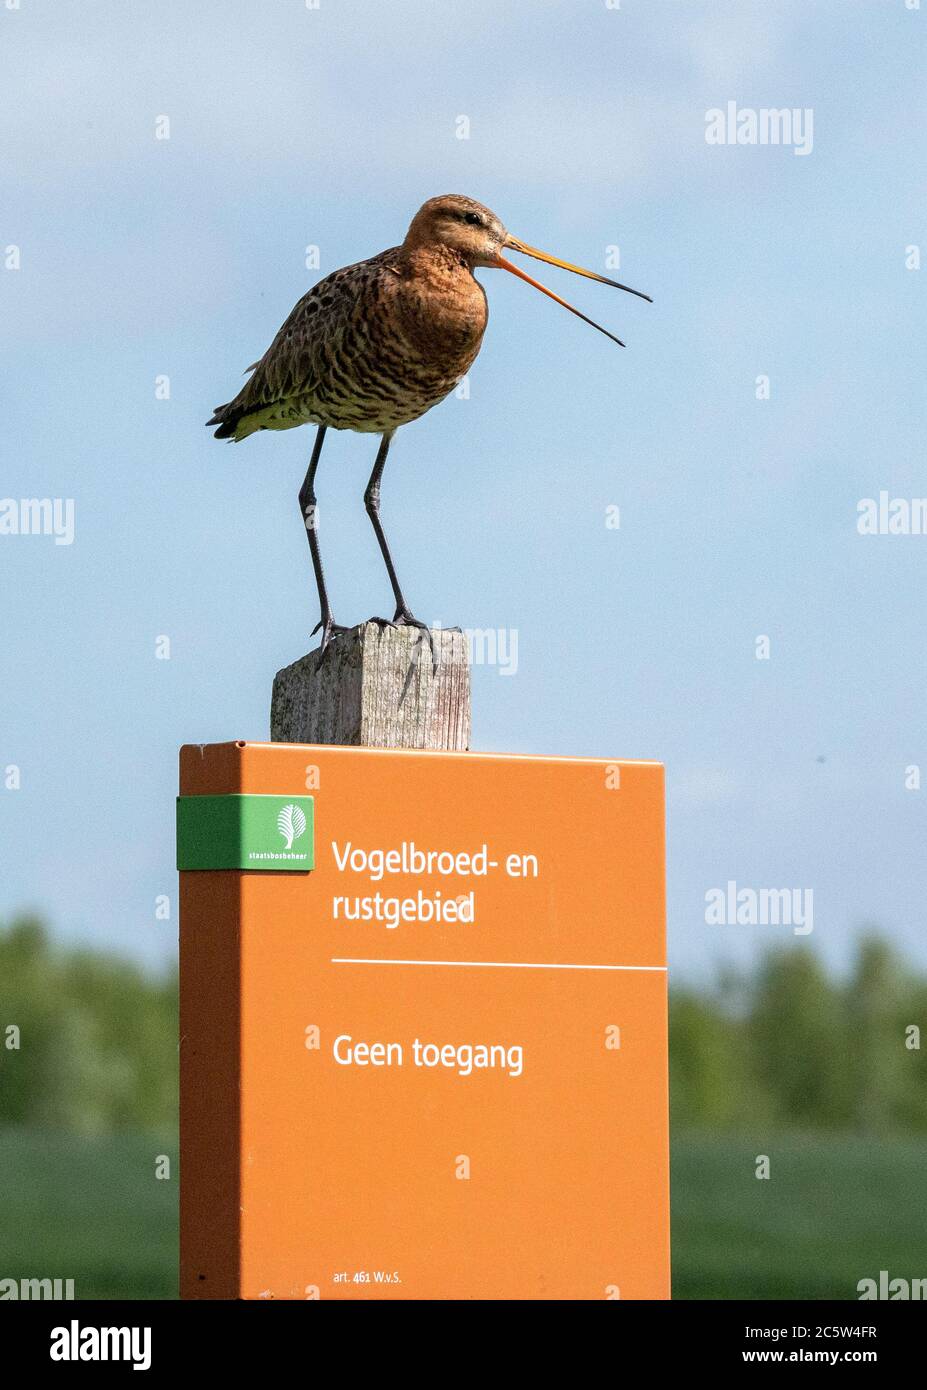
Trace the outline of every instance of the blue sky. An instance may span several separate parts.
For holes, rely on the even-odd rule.
[[[668,768],[670,961],[693,977],[791,936],[787,927],[707,925],[704,893],[723,884],[814,890],[814,944],[842,965],[861,924],[875,921],[923,966],[925,790],[905,790],[905,767],[926,764],[924,622],[925,537],[857,534],[860,498],[926,496],[922,272],[905,269],[905,247],[927,241],[922,170],[926,13],[897,0],[660,0],[432,3],[275,0],[142,4],[24,0],[0,13],[1,249],[20,247],[21,268],[0,270],[5,345],[0,496],[74,498],[75,543],[0,535],[5,670],[0,707],[0,766],[21,769],[20,790],[0,789],[3,852],[0,915],[36,907],[60,933],[160,961],[173,955],[177,920],[155,920],[155,896],[176,893],[171,823],[180,743],[265,737],[272,673],[307,650],[316,602],[295,500],[313,437],[308,429],[221,445],[201,426],[214,403],[230,398],[299,295],[321,274],[396,243],[425,197],[454,190],[487,202],[521,238],[605,273],[608,246],[620,246],[620,278],[653,294],[653,306],[549,269],[540,278],[627,340],[624,352],[514,279],[483,271],[492,318],[466,401],[452,398],[397,436],[384,482],[384,515],[408,598],[423,618],[518,632],[518,674],[474,670],[474,748],[660,759]],[[376,441],[330,433],[320,474],[323,547],[338,620],[351,623],[388,606],[388,588],[360,500]],[[814,149],[706,144],[705,111],[733,100],[741,107],[813,109]],[[320,247],[320,272],[305,269],[306,245]],[[171,660],[155,659],[158,635],[170,636]],[[155,377],[167,374],[171,399],[155,399]],[[770,400],[755,399],[758,375],[770,376]],[[770,636],[770,660],[755,659],[758,635]],[[170,117],[170,140],[154,139],[160,115]]]

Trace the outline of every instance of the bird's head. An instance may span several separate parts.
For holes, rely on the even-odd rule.
[[[570,304],[504,258],[502,252],[509,249],[570,271],[624,291],[652,303],[649,295],[577,265],[562,261],[511,235],[489,208],[457,193],[443,193],[442,197],[430,197],[414,216],[403,244],[408,251],[420,246],[442,245],[458,254],[472,270],[479,265],[491,265],[509,271],[557,303],[623,348],[624,342]]]
[[[460,195],[449,194],[430,199],[419,209],[410,226],[405,241],[406,248],[439,244],[455,252],[471,267],[494,264],[506,242],[507,231],[497,216],[487,208],[476,201]]]
[[[501,253],[505,249],[510,249],[579,275],[623,290],[651,302],[650,296],[591,271],[564,261],[525,243],[508,233],[500,219],[484,205],[462,195],[448,194],[429,199],[417,212],[410,225],[404,244],[407,249],[440,245],[456,253],[472,269],[482,266],[505,269],[551,298],[620,345],[625,345],[615,336],[504,258]]]

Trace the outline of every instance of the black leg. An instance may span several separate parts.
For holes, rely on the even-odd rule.
[[[386,567],[396,605],[393,624],[418,627],[427,637],[434,661],[435,656],[432,636],[427,624],[414,617],[403,595],[379,514],[381,478],[384,470],[393,433],[385,433],[382,437],[372,472],[364,494],[365,507],[372,524]]]
[[[322,631],[320,651],[324,652],[332,636],[346,630],[333,622],[325,581],[319,545],[316,510],[315,478],[326,430],[326,426],[318,426],[317,433],[308,470],[299,494],[300,511],[306,529],[317,586],[321,613],[320,621],[312,631]]]
[[[402,618],[412,618],[401,590],[388,544],[379,516],[381,478],[385,467],[392,435],[387,433],[382,436],[374,466],[364,494],[365,507],[372,524],[386,566],[396,605],[396,613],[393,621],[398,622]]]

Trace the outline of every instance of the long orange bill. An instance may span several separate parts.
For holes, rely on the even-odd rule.
[[[505,246],[544,262],[632,294],[652,303],[652,299],[649,295],[591,271],[559,259],[525,243],[514,237],[508,235]]]
[[[498,267],[506,270],[543,293],[591,326],[595,328],[620,346],[625,347],[624,343],[612,333],[588,317],[555,293],[500,256],[493,263]]]

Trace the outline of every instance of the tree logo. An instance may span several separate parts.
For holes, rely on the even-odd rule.
[[[304,812],[298,805],[291,803],[286,805],[280,810],[277,820],[277,827],[280,834],[284,837],[287,850],[291,850],[294,842],[300,838],[306,831],[307,823]]]

